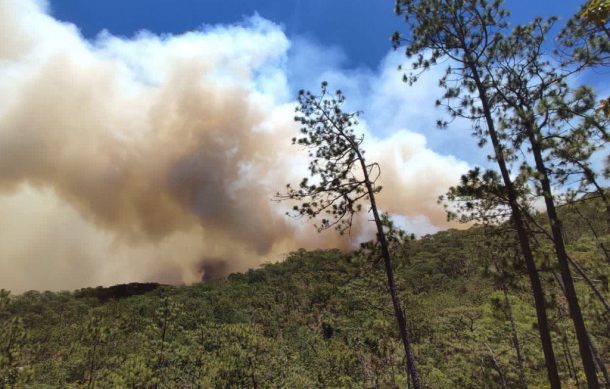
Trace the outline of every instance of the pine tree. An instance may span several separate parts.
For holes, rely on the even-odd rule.
[[[582,91],[572,91],[567,84],[568,73],[563,73],[554,67],[544,56],[543,44],[554,20],[544,21],[540,17],[528,24],[516,27],[510,36],[498,42],[493,63],[486,64],[498,99],[499,114],[502,126],[506,128],[514,148],[519,149],[525,145],[533,156],[534,166],[530,169],[539,194],[544,200],[551,230],[552,239],[570,311],[570,316],[573,320],[587,381],[590,388],[599,388],[595,365],[589,345],[588,336],[571,273],[562,231],[562,224],[557,211],[548,161],[548,150],[553,148],[553,136],[566,133],[569,122],[576,118],[574,113],[588,108],[561,109],[567,106],[577,106],[588,102],[578,98]],[[584,121],[585,131],[591,126],[590,121]]]
[[[380,166],[375,162],[369,163],[365,158],[362,144],[364,137],[355,135],[358,113],[344,113],[342,106],[346,98],[339,90],[333,95],[328,92],[327,83],[323,82],[321,88],[321,95],[316,95],[302,90],[299,94],[295,120],[302,125],[301,130],[302,137],[293,139],[293,144],[300,145],[308,149],[310,158],[309,169],[312,178],[318,180],[312,183],[307,176],[301,182],[297,189],[288,184],[286,193],[277,195],[277,199],[289,199],[301,202],[293,208],[294,216],[312,218],[323,217],[317,227],[319,231],[333,227],[343,234],[351,229],[353,218],[362,208],[361,200],[368,201],[377,230],[377,239],[383,260],[394,312],[407,361],[407,368],[415,389],[420,389],[421,385],[403,310],[400,303],[393,273],[393,267],[382,218],[378,209],[375,196],[382,188],[375,183],[380,174]]]
[[[507,25],[504,20],[508,13],[501,7],[501,1],[488,2],[483,0],[396,0],[396,14],[403,15],[409,28],[409,34],[404,38],[397,32],[393,39],[396,48],[406,42],[406,55],[410,58],[415,57],[412,72],[404,77],[411,84],[417,81],[418,73],[426,70],[442,59],[448,59],[452,62],[439,84],[447,90],[438,105],[445,101],[451,116],[469,119],[473,124],[474,135],[478,137],[481,145],[490,140],[493,148],[493,158],[497,163],[506,193],[512,221],[516,229],[522,253],[528,269],[537,315],[539,332],[544,353],[549,381],[552,388],[561,388],[545,307],[544,291],[537,271],[516,188],[511,177],[509,164],[513,156],[512,149],[505,144],[506,138],[494,115],[497,98],[486,67],[494,60],[493,55]]]

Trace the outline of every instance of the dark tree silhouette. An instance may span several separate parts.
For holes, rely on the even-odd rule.
[[[511,35],[499,42],[494,58],[494,64],[486,64],[498,101],[498,105],[502,123],[508,130],[513,147],[518,150],[525,143],[534,158],[532,177],[539,195],[543,197],[550,226],[552,239],[569,308],[579,345],[580,353],[589,387],[594,388],[599,387],[595,365],[590,347],[588,335],[569,266],[569,262],[562,231],[562,222],[558,215],[547,155],[554,145],[550,139],[564,135],[571,138],[571,133],[585,131],[584,139],[589,139],[588,134],[597,127],[592,124],[599,120],[586,120],[573,131],[569,131],[574,125],[568,127],[567,123],[576,118],[576,113],[581,112],[583,116],[589,116],[586,111],[593,111],[594,98],[578,98],[588,94],[586,88],[572,90],[567,83],[570,73],[563,73],[556,68],[545,58],[542,46],[554,20],[545,21],[538,17],[529,24],[518,26],[514,29]]]
[[[453,62],[439,82],[446,91],[442,100],[438,100],[438,105],[445,105],[452,116],[465,118],[473,122],[473,130],[481,145],[490,140],[493,148],[493,158],[497,163],[511,212],[511,218],[516,230],[529,275],[537,314],[538,326],[550,384],[552,388],[561,388],[546,312],[544,293],[533,255],[530,241],[519,202],[519,194],[511,176],[510,163],[514,155],[511,149],[504,144],[506,136],[496,121],[495,113],[497,97],[486,67],[492,61],[498,43],[506,26],[505,18],[508,13],[501,5],[501,1],[469,0],[396,0],[396,13],[403,16],[409,28],[409,32],[402,37],[398,32],[392,37],[396,48],[406,43],[406,57],[414,58],[413,71],[405,76],[405,80],[412,84],[420,73],[428,69],[440,60],[449,59]]]
[[[285,193],[278,193],[275,198],[295,200],[300,203],[293,208],[293,215],[312,219],[321,217],[320,224],[315,225],[319,231],[333,227],[341,233],[348,232],[351,228],[354,215],[362,209],[362,201],[368,201],[377,230],[377,239],[384,263],[388,286],[399,331],[407,361],[407,371],[411,378],[415,389],[421,388],[419,377],[404,314],[400,303],[394,278],[392,260],[389,252],[383,219],[379,212],[375,196],[382,188],[375,184],[380,174],[380,166],[375,162],[370,163],[366,161],[362,144],[364,137],[356,135],[355,128],[358,123],[358,112],[349,113],[343,111],[344,96],[339,90],[333,95],[328,92],[327,83],[323,81],[320,95],[313,94],[308,91],[299,91],[295,120],[301,124],[301,137],[292,139],[293,143],[307,148],[311,159],[309,163],[309,170],[312,180],[307,177],[303,178],[298,188],[294,188],[289,184]]]

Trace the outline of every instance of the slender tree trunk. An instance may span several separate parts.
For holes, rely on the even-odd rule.
[[[532,288],[536,311],[539,331],[550,385],[552,389],[562,388],[558,373],[545,307],[544,294],[533,256],[525,225],[518,202],[516,192],[507,167],[502,146],[497,135],[486,90],[480,78],[476,67],[471,63],[469,67],[477,87],[490,138],[494,149],[496,158],[508,196],[514,224],[518,235],[522,254],[525,260]]]
[[[609,315],[610,313],[610,305],[603,295],[595,285],[592,279],[588,276],[583,268],[567,254],[567,258],[569,262],[583,278],[587,284],[597,297],[602,304],[606,310]],[[546,235],[549,240],[553,241],[553,237],[541,226],[532,218],[528,217],[529,221],[536,225],[542,233]]]
[[[421,389],[421,385],[416,366],[416,362],[412,351],[408,329],[406,325],[405,317],[399,301],[393,274],[392,264],[382,224],[375,206],[373,206],[373,211],[376,221],[379,239],[387,277],[388,285],[390,291],[395,315],[397,319],[400,332],[407,359],[407,367],[412,379],[414,389]],[[372,195],[371,202],[374,202]]]
[[[599,290],[594,284],[588,275],[587,275],[582,267],[569,256],[567,256],[568,261],[572,264],[577,271],[583,278],[598,298],[602,304],[605,308],[607,313],[610,314],[610,304],[606,301],[604,297]]]
[[[519,378],[521,389],[527,389],[528,387],[526,377],[522,352],[513,315],[512,306],[510,301],[508,288],[502,276],[501,280],[501,287],[503,292],[505,303],[507,308],[506,315],[510,322],[512,342],[516,352],[519,372]],[[497,272],[502,275],[503,271],[498,264],[497,259],[492,253],[493,262]]]
[[[93,347],[91,351],[90,364],[89,369],[89,373],[88,388],[94,388],[94,381],[95,361],[95,355],[98,343],[98,341],[97,336]]]
[[[521,389],[528,389],[527,381],[525,375],[524,363],[521,348],[516,329],[516,327],[512,311],[512,306],[509,299],[508,290],[504,282],[503,281],[502,287],[506,305],[507,305],[507,315],[509,319],[511,326],[512,342],[516,352],[517,356],[517,360],[519,372],[519,377]]]
[[[574,363],[569,349],[569,345],[567,341],[567,337],[563,333],[562,335],[562,345],[564,350],[564,354],[570,377],[574,378],[576,381],[577,387],[579,386],[578,381],[577,373],[575,371]]]
[[[591,351],[589,345],[587,332],[578,301],[572,278],[562,233],[561,222],[558,217],[553,198],[550,182],[544,162],[542,154],[542,148],[537,133],[531,125],[526,128],[532,148],[532,152],[534,156],[536,168],[541,186],[553,237],[553,241],[568,303],[570,313],[574,326],[579,346],[580,353],[589,389],[595,389],[599,388],[596,370]]]
[[[606,389],[610,389],[610,374],[599,354],[599,353],[590,334],[586,334],[588,335],[588,340],[592,355],[597,369],[601,372],[604,377]],[[559,276],[553,271],[553,275],[562,292],[565,297],[565,289],[563,284]]]
[[[596,365],[601,372],[604,377],[606,389],[610,389],[610,375],[603,361],[602,361],[598,351],[590,335],[589,336],[589,340],[590,346]]]
[[[407,369],[412,379],[414,389],[421,389],[420,379],[417,371],[415,358],[412,351],[409,334],[404,314],[400,304],[395,283],[391,258],[388,247],[382,222],[376,204],[374,193],[374,189],[369,176],[366,163],[364,157],[356,147],[358,158],[360,162],[365,181],[377,230],[377,238],[381,247],[381,252],[384,262],[388,285],[397,322],[407,361]]]
[[[487,342],[483,342],[486,347],[488,350],[492,359],[495,369],[499,375],[502,382],[502,387],[506,389],[507,388],[508,388],[504,373],[503,373],[501,368],[497,360],[493,351]]]

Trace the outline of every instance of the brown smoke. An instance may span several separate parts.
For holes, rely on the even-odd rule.
[[[283,214],[284,207],[270,201],[274,192],[305,173],[303,160],[289,144],[295,130],[292,105],[277,104],[271,91],[284,88],[281,64],[289,44],[279,27],[255,17],[249,25],[218,28],[161,38],[146,33],[130,40],[101,36],[94,44],[84,41],[73,26],[56,21],[32,0],[3,0],[0,7],[0,177],[0,287],[18,291],[30,289],[63,289],[134,281],[189,282],[212,277],[281,259],[285,253],[299,247],[347,246],[350,242],[331,233],[317,235],[311,226],[289,220]],[[410,216],[425,215],[435,226],[443,226],[444,216],[433,200],[452,183],[465,166],[426,149],[423,137],[400,132],[387,140],[369,140],[370,153],[382,163],[386,189],[381,199],[386,211]]]

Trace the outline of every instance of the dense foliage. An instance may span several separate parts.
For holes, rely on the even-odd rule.
[[[220,279],[182,287],[148,284],[86,289],[74,292],[27,292],[13,297],[3,293],[0,298],[0,387],[67,388],[72,387],[109,388],[284,387],[288,388],[341,387],[407,387],[403,355],[388,296],[383,266],[362,251],[343,253],[335,250],[306,252],[294,252],[283,262]],[[519,387],[519,372],[511,330],[510,312],[521,348],[525,378],[530,387],[546,387],[546,377],[525,270],[510,229],[474,227],[467,230],[450,230],[412,240],[408,235],[392,234],[391,244],[399,296],[405,307],[423,384],[429,388]],[[562,381],[576,387],[585,381],[577,356],[578,348],[567,314],[566,301],[558,287],[551,246],[542,234],[535,252],[547,295],[547,308]],[[610,298],[608,287],[610,266],[590,227],[603,239],[604,218],[599,216],[599,202],[589,200],[574,207],[560,207],[565,223],[569,253],[592,278],[606,299]],[[574,277],[590,334],[603,361],[610,360],[610,315],[582,278]]]
[[[600,173],[594,168],[596,155],[602,155],[607,148],[607,117],[601,101],[597,101],[594,89],[581,83],[577,76],[594,67],[607,66],[608,41],[607,18],[601,3],[592,2],[566,24],[558,37],[550,33],[557,18],[534,18],[531,22],[510,28],[508,17],[510,13],[501,0],[396,0],[396,13],[403,17],[407,26],[406,33],[396,32],[392,40],[396,48],[403,47],[412,65],[403,78],[413,86],[422,72],[434,66],[442,66],[446,73],[438,81],[444,92],[437,105],[445,107],[452,118],[468,119],[480,147],[488,143],[492,146],[488,158],[496,163],[496,168],[481,175],[478,167],[464,176],[460,185],[449,190],[448,200],[460,203],[454,213],[484,223],[499,217],[509,218],[518,238],[521,253],[527,267],[537,319],[537,324],[550,387],[560,389],[562,385],[545,296],[549,293],[541,281],[535,253],[538,240],[531,232],[531,210],[536,202],[543,203],[549,228],[538,230],[546,235],[554,250],[558,274],[553,273],[568,304],[568,317],[572,320],[579,347],[578,357],[582,363],[588,389],[600,388],[598,373],[602,372],[608,385],[610,378],[587,328],[571,267],[577,270],[600,299],[604,300],[592,281],[570,257],[564,235],[565,230],[557,209],[565,193],[571,202],[594,193],[603,203],[610,218],[610,204],[606,191],[600,183]],[[521,373],[524,369],[519,345],[516,339],[514,345]],[[528,383],[522,373],[519,386],[526,388]],[[589,11],[601,14],[593,21]],[[448,122],[439,120],[439,126],[448,127]],[[515,339],[515,326],[512,322],[511,331]]]
[[[287,188],[286,198],[303,202],[293,210],[300,216],[326,215],[318,229],[336,226],[342,233],[350,230],[352,214],[360,210],[358,200],[368,198],[377,228],[377,241],[366,243],[357,251],[322,250],[293,252],[283,262],[191,286],[177,287],[147,283],[82,289],[74,292],[29,292],[15,296],[0,289],[0,388],[206,388],[210,387],[361,388],[410,387],[410,378],[428,388],[477,388],[600,387],[598,382],[610,388],[610,354],[610,196],[604,180],[610,176],[610,165],[597,172],[598,158],[607,151],[608,99],[599,99],[590,86],[574,85],[583,70],[609,66],[608,0],[590,0],[556,37],[549,35],[556,18],[539,19],[509,30],[501,0],[396,0],[396,12],[404,17],[410,34],[393,36],[396,47],[405,44],[412,68],[404,77],[412,85],[422,71],[451,59],[439,84],[446,90],[437,104],[447,108],[452,118],[468,119],[479,144],[491,143],[490,161],[497,163],[497,170],[472,169],[444,198],[450,218],[477,224],[466,230],[448,230],[416,239],[397,229],[386,215],[379,215],[375,203],[377,164],[365,162],[360,139],[352,132],[357,114],[342,112],[343,94],[328,95],[324,83],[321,96],[301,92],[296,120],[302,124],[302,137],[292,142],[310,148],[310,175],[320,181],[304,179],[298,189]],[[544,48],[551,38],[558,43],[555,51]],[[352,170],[359,162],[363,178]]]

